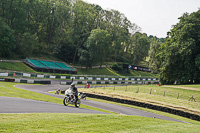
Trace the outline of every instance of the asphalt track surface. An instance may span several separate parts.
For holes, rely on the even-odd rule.
[[[32,100],[20,98],[10,97],[0,97],[0,113],[83,113],[100,114],[106,114],[106,113],[98,111],[91,110],[82,108],[78,108],[70,106],[71,107],[66,107],[60,104],[51,103],[47,102]]]
[[[85,113],[102,114],[106,114],[108,113],[81,108],[82,107],[77,108],[73,106],[66,106],[59,104],[52,103],[40,101],[24,99],[20,98],[16,98],[0,97],[0,113]],[[141,116],[166,120],[180,122],[184,122],[172,118],[152,113],[128,107],[106,103],[99,102],[90,100],[81,100],[81,104],[91,106],[102,109],[107,110],[118,113],[124,115],[128,115]],[[64,95],[57,95],[50,93],[46,93],[49,91],[54,91],[58,89],[64,90],[65,89],[69,88],[69,86],[65,85],[60,85],[56,84],[54,85],[16,85],[17,88],[19,88],[39,93],[59,98],[62,100],[64,97]]]

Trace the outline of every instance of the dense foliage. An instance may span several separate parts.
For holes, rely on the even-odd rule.
[[[0,43],[1,48],[0,53],[1,58],[15,55],[19,58],[45,56],[52,56],[57,57],[64,61],[74,64],[75,62],[88,67],[97,64],[101,65],[105,60],[125,62],[137,64],[147,56],[150,42],[146,34],[139,33],[140,27],[128,20],[126,16],[118,11],[114,10],[104,10],[99,5],[89,4],[80,0],[0,0],[0,34],[1,38]]]
[[[159,71],[161,80],[166,83],[173,83],[176,81],[182,83],[199,83],[200,81],[200,26],[200,10],[197,10],[199,11],[190,14],[186,13],[178,19],[180,19],[180,21],[176,25],[175,24],[169,33],[168,31],[168,36],[165,41],[165,43],[161,44],[158,42],[154,41],[154,44],[151,45],[150,50],[152,50],[150,54],[152,55],[151,60],[150,58],[151,62],[152,67],[153,67]]]

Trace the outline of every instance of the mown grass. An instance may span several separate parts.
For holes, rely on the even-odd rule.
[[[25,63],[19,62],[0,62],[0,69],[5,70],[15,71],[24,72],[36,72],[34,70],[24,64]]]
[[[164,116],[176,119],[182,121],[194,124],[200,124],[200,122],[198,121],[197,121],[187,118],[172,114],[165,112],[154,110],[150,109],[137,106],[135,106],[127,104],[119,103],[105,100],[92,98],[87,98],[87,99],[100,102],[113,104],[123,106],[132,108],[141,110],[153,113]]]
[[[157,77],[157,75],[155,74],[149,73],[151,72],[146,72],[133,70],[132,72],[134,75],[148,77]]]
[[[16,97],[21,98],[30,99],[49,102],[60,104],[62,102],[59,98],[55,98],[50,96],[45,95],[34,92],[29,91],[21,89],[15,87],[13,86],[20,83],[12,83],[4,82],[0,82],[0,96],[12,97]]]
[[[77,132],[86,133],[92,133],[96,132],[101,133],[122,133],[131,132],[144,133],[148,132],[149,133],[187,133],[198,133],[200,130],[200,124],[192,124],[176,122],[169,121],[151,118],[137,116],[119,115],[114,115],[80,114],[48,114],[44,113],[42,114],[0,114],[0,132],[13,132],[11,133],[18,132],[72,132],[79,133]]]
[[[10,71],[13,72],[17,71],[18,72],[36,73],[41,74],[56,75],[60,75],[71,76],[71,74],[61,74],[55,73],[55,74],[43,72],[39,72],[35,71],[23,63],[21,62],[0,62],[0,72]]]
[[[100,68],[91,68],[86,70],[86,69],[84,68],[80,69],[82,68],[77,68],[78,75],[113,75],[113,73],[108,70],[104,67]]]
[[[134,100],[147,103],[151,103],[151,104],[163,106],[173,108],[180,109],[191,113],[200,114],[200,91],[190,90],[178,88],[171,88],[162,86],[152,85],[136,85],[132,86],[117,86],[96,88],[85,89],[83,88],[78,90],[88,93],[93,93],[102,95],[106,95],[112,97]],[[192,101],[188,101],[192,96],[195,98],[196,102]]]
[[[53,97],[46,95],[30,91],[21,89],[15,87],[13,86],[21,83],[12,83],[4,82],[0,82],[0,96],[13,97],[28,99],[31,99],[41,101],[50,102],[59,104],[63,104],[63,100],[58,98]],[[106,110],[100,109],[85,105],[81,104],[81,106],[79,107],[83,108],[95,110],[109,113],[113,113],[115,112],[111,112]]]

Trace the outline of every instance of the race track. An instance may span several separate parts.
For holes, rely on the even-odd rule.
[[[39,101],[16,98],[0,97],[0,113],[90,113],[101,114],[105,114],[107,113],[82,108],[78,108],[71,106],[65,106],[60,104],[56,104],[52,103]],[[131,115],[148,117],[166,120],[181,122],[183,122],[172,118],[171,118],[144,111],[128,107],[121,106],[112,104],[99,102],[90,100],[81,100],[81,104],[91,106],[102,109],[107,110],[121,114],[126,115]],[[62,90],[66,89],[70,86],[64,85],[59,85],[53,84],[55,85],[16,85],[17,88],[19,88],[43,94],[48,95],[59,98],[62,100],[64,97],[64,95],[57,95],[49,93],[46,92],[50,91],[54,91],[58,89],[59,88]]]
[[[67,107],[60,104],[51,103],[42,101],[31,100],[27,99],[11,97],[1,97],[0,95],[0,113],[84,113],[101,114],[105,114],[107,113],[91,110],[90,110],[82,108],[78,108],[70,106]]]

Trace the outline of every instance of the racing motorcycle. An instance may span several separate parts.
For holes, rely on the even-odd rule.
[[[65,92],[65,98],[63,100],[63,104],[66,106],[68,106],[68,104],[72,104],[76,106],[74,107],[79,107],[81,102],[80,103],[80,99],[79,96],[77,100],[76,101],[74,94],[73,94],[71,89],[67,89]]]

